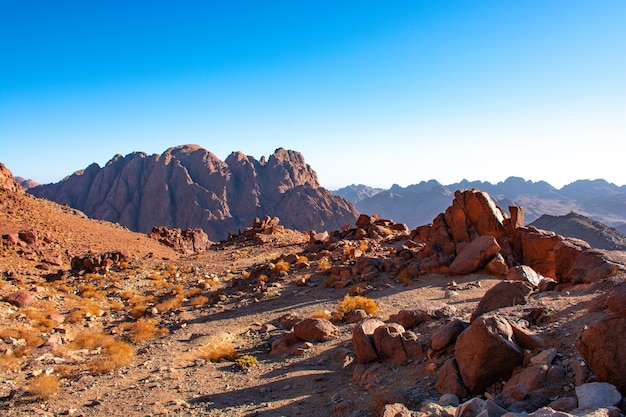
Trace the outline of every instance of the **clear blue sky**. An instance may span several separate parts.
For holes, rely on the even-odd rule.
[[[603,178],[618,185],[626,184],[626,0],[512,0],[310,1],[58,1],[0,0],[0,160],[17,175],[43,183],[55,182],[95,161],[103,166],[113,155],[141,151],[158,154],[175,145],[197,143],[223,159],[237,149],[258,159],[280,147],[300,151],[328,189],[359,182],[374,186],[406,185],[434,178],[445,184],[464,179],[498,182],[512,176],[547,181],[558,187],[578,179]]]

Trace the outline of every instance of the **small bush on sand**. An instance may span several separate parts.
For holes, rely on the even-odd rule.
[[[280,260],[274,265],[273,272],[276,273],[285,272],[289,270],[290,266],[289,262],[288,262],[284,260]]]
[[[219,362],[223,360],[232,360],[236,359],[238,355],[234,347],[230,343],[224,342],[225,343],[216,342],[204,346],[198,349],[195,356],[206,360],[212,362]]]
[[[158,328],[156,319],[140,319],[131,325],[130,326],[130,338],[133,343],[137,343],[142,341],[151,339],[157,336],[166,334],[170,331],[165,328]]]
[[[329,259],[325,258],[323,258],[318,261],[317,270],[321,272],[330,270],[332,268],[332,264]]]
[[[244,355],[234,360],[235,366],[240,369],[243,369],[255,366],[259,363],[256,357],[251,355]]]
[[[28,383],[28,392],[32,395],[40,399],[46,400],[52,397],[58,393],[60,386],[59,377],[52,375],[41,374],[32,378]]]
[[[326,310],[319,310],[317,311],[316,311],[310,315],[310,318],[320,318],[330,320],[332,316],[330,311]]]
[[[199,295],[190,300],[190,305],[196,307],[207,305],[209,301],[209,298],[205,296]]]
[[[361,296],[354,296],[346,295],[343,300],[339,301],[336,312],[337,317],[341,319],[349,312],[357,309],[361,309],[365,311],[370,315],[374,315],[378,313],[379,309],[378,304],[374,300]]]

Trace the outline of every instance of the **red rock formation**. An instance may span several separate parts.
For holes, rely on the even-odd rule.
[[[46,198],[79,209],[90,217],[117,222],[133,230],[148,233],[155,226],[186,229],[199,228],[204,230],[212,240],[219,240],[248,226],[254,218],[266,215],[279,217],[286,228],[301,230],[339,230],[341,226],[355,222],[357,213],[352,204],[321,187],[316,174],[300,153],[279,148],[266,160],[256,160],[239,152],[231,154],[224,162],[208,151],[196,145],[186,145],[169,149],[161,155],[148,155],[144,153],[133,153],[125,156],[117,155],[102,168],[95,164],[68,177],[59,183],[40,186],[29,190],[33,195]]]

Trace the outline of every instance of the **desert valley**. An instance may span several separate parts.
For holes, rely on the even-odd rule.
[[[626,238],[614,229],[626,222],[624,190],[599,181],[592,184],[598,195],[580,191],[583,182],[557,190],[546,184],[507,179],[509,184],[543,190],[534,195],[525,188],[514,197],[487,183],[458,183],[449,187],[431,183],[371,193],[364,186],[331,193],[320,185],[315,172],[298,152],[280,149],[260,161],[236,151],[223,162],[200,146],[188,145],[170,148],[160,156],[137,153],[115,157],[104,167],[92,165],[55,184],[24,186],[0,163],[0,412],[8,416],[286,416],[383,417],[620,416],[626,409]],[[356,207],[381,208],[388,198],[402,203],[385,203],[385,210],[397,209],[398,219],[382,210],[367,212]],[[557,205],[566,212],[546,212]]]

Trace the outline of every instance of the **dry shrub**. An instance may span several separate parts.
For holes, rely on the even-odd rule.
[[[67,364],[58,365],[55,371],[56,374],[63,378],[71,378],[75,377],[78,373],[79,369],[76,366]]]
[[[211,362],[219,362],[223,360],[232,360],[236,359],[238,355],[234,347],[230,343],[224,342],[217,342],[210,344],[206,345],[200,348],[195,352],[194,356],[204,359]]]
[[[241,272],[241,275],[243,279],[249,279],[251,274],[249,271],[245,271],[245,270]]]
[[[316,311],[310,315],[310,318],[320,318],[330,320],[332,316],[330,311],[326,310],[319,310],[317,311]]]
[[[103,348],[103,358],[89,362],[87,365],[92,372],[98,374],[108,373],[127,365],[131,364],[134,358],[134,350],[131,345],[125,342],[117,340],[115,340]]]
[[[260,281],[264,282],[268,280],[268,276],[264,274],[260,275],[257,279],[259,281]]]
[[[40,399],[46,400],[50,398],[57,394],[60,388],[59,377],[52,375],[41,374],[31,379],[28,383],[28,392],[32,395]]]
[[[9,371],[15,370],[19,368],[19,361],[12,352],[11,354],[0,354],[0,370],[4,370]]]
[[[115,310],[119,311],[124,309],[125,307],[124,303],[120,302],[122,301],[115,300],[113,300],[109,302],[109,307],[111,310]]]
[[[61,283],[57,288],[58,291],[66,293],[73,293],[75,290],[75,288],[70,286],[65,283]]]
[[[369,291],[367,287],[367,284],[363,282],[359,283],[358,283],[351,286],[350,287],[348,291],[349,295],[354,296],[361,296],[367,294]]]
[[[297,257],[296,263],[308,263],[309,261],[308,257],[304,256],[305,255],[301,255]]]
[[[273,270],[273,272],[276,273],[285,272],[289,270],[290,266],[289,262],[288,262],[284,260],[280,260],[274,265]]]
[[[158,335],[162,335],[166,334],[170,331],[165,328],[159,328],[157,325],[157,319],[140,319],[129,327],[130,333],[130,338],[133,343],[138,343],[138,342],[151,339]]]
[[[189,289],[186,294],[187,298],[191,298],[201,294],[203,290],[202,289],[198,287],[194,287],[194,288]]]
[[[37,347],[44,343],[44,339],[40,335],[40,330],[29,328],[22,326],[20,326],[13,329],[0,329],[0,340],[9,337],[16,339],[25,339],[25,345],[14,350],[14,357],[20,358],[24,353],[26,351]]]
[[[43,332],[49,331],[57,325],[58,323],[48,317],[51,313],[52,314],[56,313],[56,309],[49,313],[48,310],[33,309],[29,309],[24,312],[26,317],[28,317],[32,326]]]
[[[416,275],[412,272],[412,268],[407,267],[403,269],[398,273],[397,278],[399,282],[406,286],[408,286],[415,277],[416,279]]]
[[[159,312],[165,312],[174,309],[178,308],[182,305],[182,301],[184,297],[183,294],[179,294],[175,296],[164,300],[157,304],[156,307],[157,308]]]
[[[205,296],[199,295],[190,300],[190,305],[195,307],[202,306],[208,304],[209,300],[209,298]]]
[[[149,274],[147,278],[150,280],[156,281],[160,281],[164,279],[161,275],[157,273]]]
[[[255,366],[259,363],[256,357],[251,355],[244,355],[240,357],[239,357],[234,360],[235,366],[239,369],[243,369]]]
[[[359,244],[359,249],[363,252],[369,251],[370,247],[369,243],[365,240],[361,240]]]
[[[321,272],[330,270],[332,268],[332,264],[330,260],[327,258],[323,258],[318,261],[317,270]]]
[[[365,311],[370,315],[374,315],[378,313],[379,307],[377,303],[373,300],[362,296],[354,296],[346,295],[343,300],[339,301],[337,308],[336,313],[339,318],[343,318],[349,312],[357,309],[361,309]]]
[[[90,332],[84,332],[76,337],[69,345],[75,349],[85,349],[94,350],[98,348],[102,348],[102,357],[91,361],[87,363],[87,367],[93,372],[97,374],[107,373],[130,364],[134,358],[134,350],[131,345],[121,340],[117,340],[113,337],[102,333]]]
[[[332,287],[333,287],[334,283],[338,281],[338,277],[330,275],[324,282],[324,286],[329,288]]]

